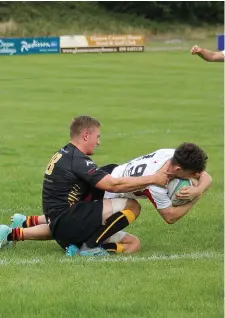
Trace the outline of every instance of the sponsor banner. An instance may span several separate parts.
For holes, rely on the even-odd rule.
[[[219,51],[223,51],[225,48],[224,43],[224,39],[225,35],[218,35],[217,40],[217,46]]]
[[[19,46],[19,41],[16,39],[0,38],[0,55],[12,55],[17,54],[17,53]]]
[[[61,48],[61,53],[67,54],[86,53],[114,53],[133,52],[143,52],[144,50],[144,46],[134,46],[128,47],[130,46],[126,46],[122,47],[79,47]]]
[[[36,54],[55,53],[59,53],[60,51],[60,46],[59,37],[40,37],[36,38],[0,38],[0,55],[29,54]]]
[[[59,43],[59,37],[40,37],[38,38],[28,38],[20,39],[20,52],[17,54],[31,54],[50,53],[58,53],[60,52]]]
[[[71,48],[84,47],[88,47],[88,42],[85,36],[83,35],[79,35],[75,36],[61,36],[60,39],[60,48]]]
[[[141,35],[112,35],[94,36],[90,36],[79,35],[75,36],[61,36],[60,39],[60,47],[61,49],[68,48],[75,48],[96,47],[96,48],[103,47],[132,47],[132,46],[136,47],[140,47],[144,46],[144,37]]]
[[[141,35],[108,35],[104,36],[86,36],[88,42],[88,46],[95,46],[100,47],[107,46],[105,47],[112,46],[117,46],[115,47],[122,46],[143,46],[144,44],[144,37]]]

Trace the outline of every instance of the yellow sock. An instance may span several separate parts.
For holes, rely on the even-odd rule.
[[[132,211],[128,209],[124,210],[121,211],[127,219],[129,223],[129,224],[133,222],[136,218],[136,217],[133,211]]]

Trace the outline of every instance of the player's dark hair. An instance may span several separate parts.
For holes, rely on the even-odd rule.
[[[97,120],[89,116],[84,116],[86,115],[82,116],[74,117],[70,125],[70,138],[80,135],[81,131],[84,129],[88,129],[96,127],[100,127],[100,122]]]
[[[204,151],[198,146],[192,143],[186,143],[186,142],[181,144],[178,148],[176,148],[174,155],[171,161],[172,165],[178,165],[184,170],[189,170],[191,171],[200,173],[205,170],[207,162],[208,157]]]

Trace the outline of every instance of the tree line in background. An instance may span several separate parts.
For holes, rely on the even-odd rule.
[[[73,13],[77,12],[85,15],[85,10],[93,10],[93,14],[95,14],[97,8],[105,11],[109,13],[113,13],[128,14],[141,17],[151,21],[162,22],[174,22],[191,23],[195,25],[204,23],[211,24],[224,24],[224,1],[144,1],[86,1],[88,2],[74,1],[44,2],[42,1],[28,2],[24,1],[16,2],[0,1],[0,21],[4,21],[13,17],[17,21],[34,18],[38,14],[51,10],[62,15],[68,14],[73,15]]]
[[[127,1],[129,2],[121,1],[117,2],[99,1],[99,5],[109,10],[116,12],[121,12],[134,14],[155,21],[162,21],[189,22],[197,24],[202,22],[213,23],[219,24],[224,23],[224,1]]]

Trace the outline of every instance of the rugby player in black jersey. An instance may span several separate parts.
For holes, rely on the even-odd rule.
[[[42,231],[41,238],[43,239],[43,232],[49,238],[50,235],[64,247],[72,244],[79,249],[81,255],[104,255],[105,250],[100,247],[107,239],[133,222],[139,214],[141,209],[139,204],[136,200],[124,198],[106,199],[102,199],[94,201],[86,201],[92,187],[105,191],[114,192],[129,192],[138,190],[150,184],[155,184],[163,186],[168,182],[167,169],[166,165],[153,175],[147,176],[114,178],[105,171],[97,167],[95,163],[91,160],[89,156],[93,155],[94,149],[99,145],[100,131],[100,124],[98,120],[88,116],[81,116],[74,118],[70,126],[70,143],[58,150],[51,159],[45,171],[43,186],[43,211],[48,225],[43,224],[33,228],[20,228],[12,229],[4,225],[0,225],[0,248],[12,241],[26,240],[34,238],[34,232],[30,232],[30,230]],[[123,248],[118,245],[118,249]]]

